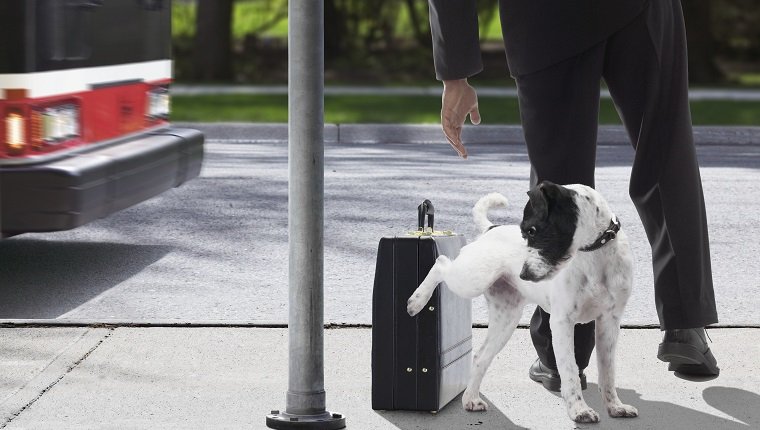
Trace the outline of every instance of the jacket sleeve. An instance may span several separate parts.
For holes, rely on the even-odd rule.
[[[478,18],[475,0],[428,0],[429,5],[434,61],[437,80],[447,80],[467,78],[480,72],[483,68],[479,40]]]

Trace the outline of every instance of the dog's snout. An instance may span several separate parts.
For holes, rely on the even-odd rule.
[[[523,266],[519,276],[521,280],[529,281],[533,281],[535,277],[534,274],[531,273],[527,264],[523,265]]]

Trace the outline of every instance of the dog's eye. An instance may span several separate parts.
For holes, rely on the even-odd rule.
[[[536,226],[530,226],[526,231],[527,235],[531,237],[534,237],[537,231],[535,227]]]

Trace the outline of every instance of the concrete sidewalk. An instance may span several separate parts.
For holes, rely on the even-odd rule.
[[[287,329],[278,328],[184,328],[10,327],[0,329],[0,429],[265,429],[265,416],[271,409],[284,409],[287,386]],[[576,425],[567,418],[561,399],[527,378],[527,371],[535,356],[526,329],[518,329],[505,350],[497,356],[481,388],[484,399],[491,405],[487,413],[466,413],[457,399],[437,414],[371,410],[371,330],[364,328],[344,328],[325,331],[325,384],[329,411],[345,414],[349,429],[559,429],[582,428],[617,429],[760,429],[760,381],[758,361],[760,354],[760,329],[711,329],[712,348],[722,370],[720,377],[712,380],[684,380],[667,371],[667,365],[655,359],[661,332],[651,329],[623,330],[619,341],[617,387],[622,400],[637,407],[641,416],[634,419],[611,419],[604,413],[597,389],[595,364],[587,370],[589,389],[583,393],[590,406],[599,411],[603,421],[597,425]],[[474,343],[477,349],[485,337],[485,329],[474,329]]]

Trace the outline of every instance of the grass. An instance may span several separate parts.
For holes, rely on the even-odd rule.
[[[402,96],[325,96],[325,123],[439,123],[440,97]],[[177,121],[210,122],[232,121],[237,122],[287,122],[287,95],[204,95],[200,96],[175,96],[172,100],[172,120]],[[693,125],[760,125],[760,101],[716,101],[708,100],[691,102]],[[520,122],[517,100],[513,98],[491,97],[479,97],[479,105],[484,124],[516,124]],[[621,124],[611,100],[602,100],[600,110],[600,124]]]
[[[754,86],[760,86],[760,73],[745,73],[737,75],[736,81],[741,85],[749,87]]]

